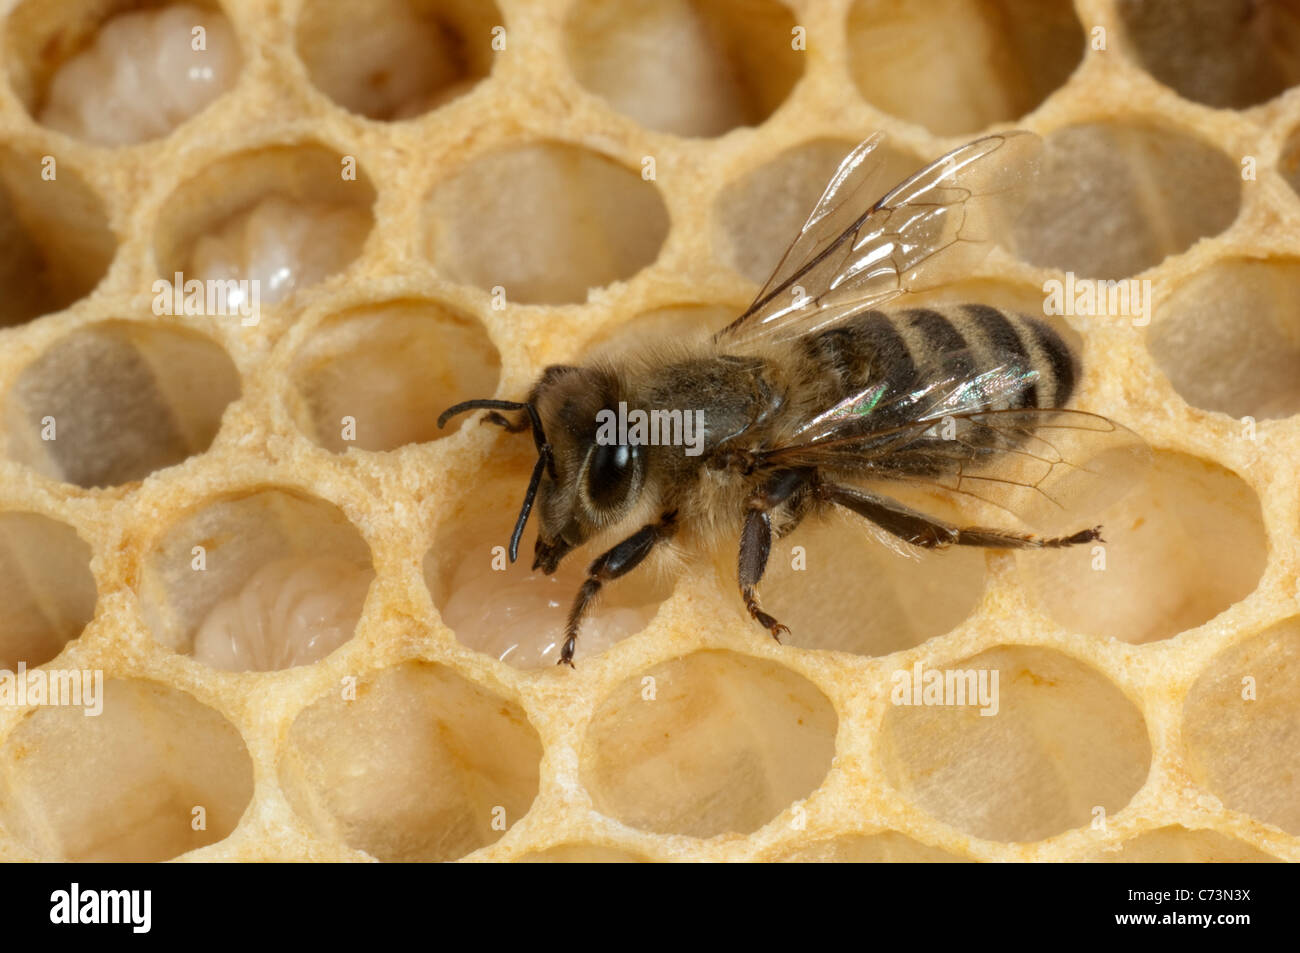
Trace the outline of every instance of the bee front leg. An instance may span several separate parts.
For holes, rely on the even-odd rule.
[[[788,634],[790,629],[760,608],[755,588],[763,576],[770,553],[772,534],[770,511],[785,502],[798,491],[808,486],[812,478],[809,470],[784,470],[773,474],[763,486],[747,501],[747,512],[740,543],[738,561],[738,579],[743,600],[751,617],[766,628],[779,643],[781,633]]]
[[[595,559],[588,569],[588,576],[579,591],[571,608],[565,628],[565,638],[558,664],[567,664],[572,668],[578,630],[585,613],[605,582],[620,577],[633,569],[647,557],[656,544],[672,536],[676,512],[669,512],[662,515],[657,523],[648,524]]]

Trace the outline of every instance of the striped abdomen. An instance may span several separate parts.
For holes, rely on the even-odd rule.
[[[891,395],[934,385],[945,379],[970,380],[1001,368],[1018,377],[1016,387],[998,391],[990,403],[971,409],[1060,408],[1071,398],[1078,372],[1077,359],[1056,331],[1045,323],[1029,316],[974,303],[888,313],[870,310],[832,329],[803,338],[804,351],[832,379],[834,389],[846,395],[869,385],[886,382]],[[887,400],[880,409],[887,412]]]
[[[1007,447],[1009,438],[969,420],[963,424],[957,444],[932,433],[911,437],[904,445],[895,445],[896,437],[874,438],[904,425],[941,416],[959,402],[962,413],[1060,408],[1070,400],[1078,374],[1078,360],[1060,336],[1047,324],[1030,316],[975,303],[885,313],[871,310],[828,330],[804,337],[801,342],[804,353],[816,366],[829,405],[862,392],[864,411],[847,425],[837,424],[839,435],[862,434],[863,443],[842,449],[871,459],[870,468],[917,473],[943,471],[955,456]],[[883,457],[873,451],[890,448]]]

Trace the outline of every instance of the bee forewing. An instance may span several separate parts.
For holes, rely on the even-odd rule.
[[[793,433],[801,443],[828,446],[868,435],[883,438],[895,433],[904,439],[912,439],[912,428],[922,421],[964,417],[979,411],[1012,406],[1022,393],[1027,382],[1037,380],[1037,371],[1017,365],[1001,364],[981,368],[980,355],[969,347],[942,353],[918,364],[907,387],[893,390],[894,382],[884,377],[842,397],[831,407],[811,418]]]
[[[918,291],[960,278],[982,259],[992,244],[1007,235],[1024,199],[1026,186],[1036,172],[1042,141],[1030,132],[1014,131],[982,138],[953,150],[868,206],[864,202],[875,190],[874,175],[878,167],[867,159],[882,137],[878,134],[860,145],[845,159],[780,264],[746,312],[719,334],[719,338],[792,337],[815,331],[909,291]]]

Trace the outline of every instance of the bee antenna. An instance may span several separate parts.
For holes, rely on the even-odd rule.
[[[522,410],[529,406],[527,403],[492,399],[474,399],[458,403],[446,409],[439,416],[436,423],[441,430],[450,418],[470,410],[479,409],[504,410]]]
[[[447,409],[440,415],[437,422],[440,430],[448,419],[463,412],[476,409],[503,410],[525,410],[528,415],[536,448],[538,452],[538,459],[533,469],[526,494],[510,540],[509,558],[512,563],[517,560],[518,548],[539,487],[543,469],[555,480],[556,472],[552,448],[546,439],[540,416],[534,404],[530,402],[519,402],[490,399],[476,399],[458,403]]]

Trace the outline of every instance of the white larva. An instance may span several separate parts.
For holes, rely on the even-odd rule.
[[[564,625],[575,586],[581,585],[582,574],[562,571],[551,577],[539,571],[525,572],[520,563],[505,572],[483,571],[480,566],[463,562],[452,580],[450,596],[442,608],[442,618],[463,644],[522,669],[550,668],[557,663]],[[655,603],[638,605],[613,602],[597,606],[587,621],[578,650],[578,658],[593,657],[615,643],[645,629],[658,607]]]
[[[92,44],[64,63],[52,77],[44,107],[36,118],[50,128],[106,146],[128,145],[163,136],[233,86],[241,61],[230,22],[219,12],[182,4],[159,9],[130,12],[113,17],[101,27]],[[196,50],[195,28],[202,26],[202,49]]]
[[[271,562],[258,570],[239,591],[213,606],[197,631],[192,654],[196,659],[215,668],[233,671],[272,671],[319,661],[352,637],[374,572],[334,557],[292,557]]]
[[[219,230],[196,241],[186,273],[202,280],[250,279],[258,281],[261,304],[277,303],[297,289],[315,283],[347,266],[359,253],[372,224],[369,212],[361,207],[320,203],[295,203],[273,195],[225,223]],[[230,301],[229,307],[239,306],[243,301]]]

